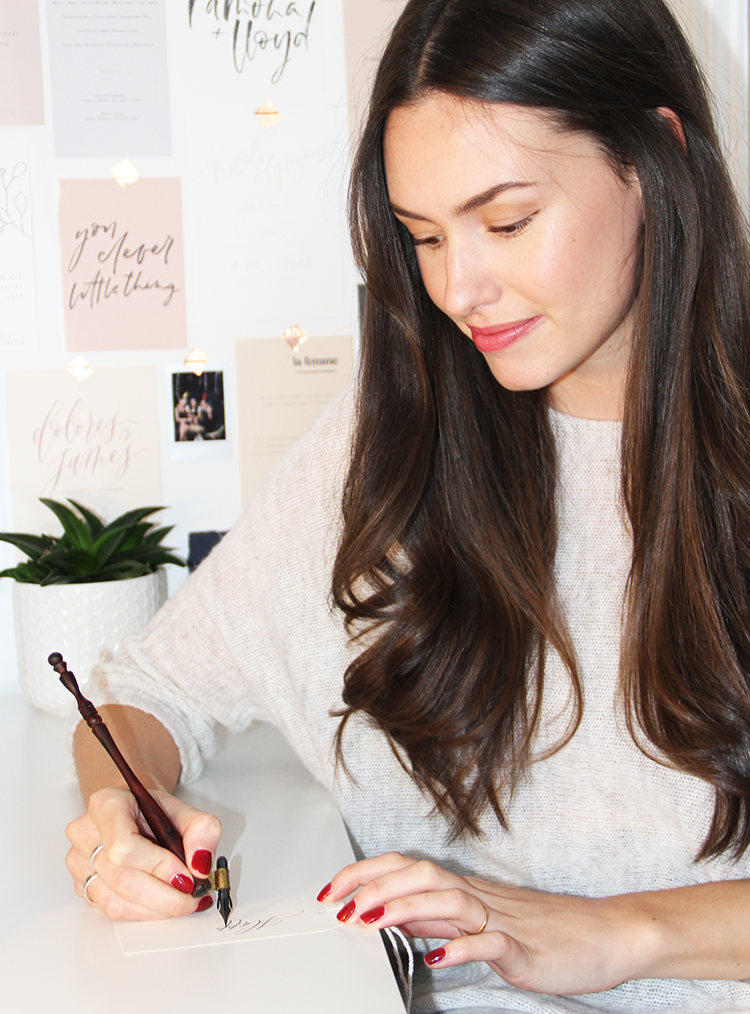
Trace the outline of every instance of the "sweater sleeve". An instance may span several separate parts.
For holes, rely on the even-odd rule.
[[[207,759],[216,753],[227,733],[242,730],[256,720],[271,721],[283,728],[290,715],[300,716],[300,684],[304,685],[305,659],[325,645],[334,667],[345,666],[347,640],[340,617],[334,615],[329,605],[330,578],[341,526],[341,495],[349,460],[355,396],[350,386],[330,404],[319,419],[282,460],[231,531],[140,634],[127,639],[115,662],[97,668],[93,680],[100,702],[125,704],[153,714],[171,734],[180,752],[182,783],[197,779]]]

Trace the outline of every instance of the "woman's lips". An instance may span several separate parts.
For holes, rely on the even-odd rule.
[[[473,341],[480,352],[485,353],[499,351],[508,347],[531,331],[542,318],[542,314],[537,316],[518,321],[503,324],[488,328],[470,328]]]

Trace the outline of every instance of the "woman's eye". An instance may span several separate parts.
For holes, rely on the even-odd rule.
[[[422,246],[437,247],[440,243],[442,237],[437,236],[421,238],[413,237],[414,246]]]
[[[513,237],[519,234],[525,229],[538,212],[534,212],[523,219],[510,225],[504,226],[493,226],[488,230],[492,233],[508,237]]]

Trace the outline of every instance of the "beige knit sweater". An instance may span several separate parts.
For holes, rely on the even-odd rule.
[[[560,458],[558,588],[575,639],[585,690],[584,718],[573,740],[555,755],[534,765],[508,811],[510,831],[503,831],[490,813],[483,819],[484,837],[445,844],[446,826],[395,760],[382,735],[363,720],[351,721],[343,744],[354,781],[335,774],[331,751],[343,674],[352,654],[340,618],[329,607],[329,581],[340,525],[340,492],[347,465],[354,402],[350,390],[335,402],[281,464],[231,532],[149,626],[100,677],[109,699],[150,711],[169,729],[180,749],[184,782],[196,778],[227,734],[262,719],[281,729],[304,764],[335,798],[357,850],[364,857],[393,849],[432,860],[452,870],[547,891],[596,896],[749,876],[749,859],[693,863],[713,814],[712,791],[701,781],[653,762],[634,745],[625,728],[618,696],[618,663],[623,595],[631,551],[619,494],[619,424],[580,420],[553,413]],[[587,1011],[750,1011],[750,984],[669,980],[629,982],[609,992],[573,998],[544,996],[511,989],[482,963],[442,972],[420,971],[413,1010],[419,1014],[438,1010]],[[548,664],[541,745],[559,738],[570,708],[569,679],[554,653]]]

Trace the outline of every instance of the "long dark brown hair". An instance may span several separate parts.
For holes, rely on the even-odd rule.
[[[489,804],[504,825],[506,800],[531,760],[543,691],[545,652],[554,647],[570,673],[576,703],[565,742],[580,721],[583,699],[573,643],[556,607],[554,582],[556,457],[545,391],[508,392],[495,381],[483,357],[426,295],[409,234],[391,213],[383,157],[384,128],[390,112],[438,91],[486,103],[511,103],[544,110],[562,130],[583,132],[596,141],[618,173],[636,172],[643,194],[644,220],[636,328],[625,402],[621,483],[634,540],[621,667],[631,732],[643,749],[716,787],[715,813],[700,855],[741,854],[750,843],[750,288],[745,226],[720,150],[701,73],[671,13],[658,0],[410,0],[381,61],[352,176],[351,211],[355,253],[367,285],[356,435],[344,498],[344,529],[333,576],[333,598],[362,649],[347,671],[337,746],[342,758],[346,721],[364,712],[385,732],[401,761],[449,820],[454,835],[478,832],[480,815]],[[685,144],[676,137],[658,107],[674,109],[683,123]]]

